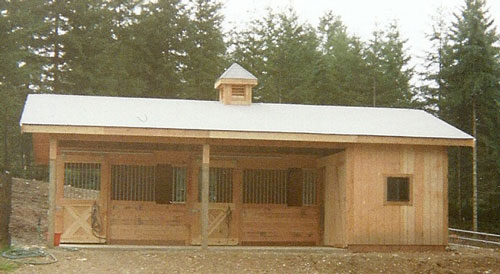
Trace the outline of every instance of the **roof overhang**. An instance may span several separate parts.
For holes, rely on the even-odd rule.
[[[245,85],[255,86],[258,84],[258,80],[254,79],[238,79],[235,78],[231,79],[218,79],[215,84],[213,88],[217,89],[221,86],[220,85],[226,84]]]
[[[386,144],[409,145],[448,146],[455,146],[474,147],[476,141],[470,138],[464,139],[438,138],[410,137],[386,136],[354,135],[324,134],[300,133],[266,132],[231,131],[211,130],[173,129],[143,128],[111,127],[83,126],[45,125],[36,125],[24,124],[20,126],[23,133],[44,134],[52,134],[56,135],[61,134],[86,135],[113,136],[135,136],[158,137],[172,138],[211,139],[225,140],[223,139],[275,141],[278,142],[283,141],[317,143],[361,144]]]

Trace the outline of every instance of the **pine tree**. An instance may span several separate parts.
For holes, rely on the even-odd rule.
[[[368,105],[370,93],[369,88],[367,84],[369,79],[366,77],[368,68],[363,56],[364,45],[359,38],[348,34],[347,28],[343,23],[339,17],[328,11],[320,20],[318,30],[322,55],[321,59],[316,69],[315,81],[317,93],[317,98],[315,103],[320,104],[353,105]]]
[[[406,52],[405,46],[407,40],[402,39],[396,21],[388,25],[387,29],[383,30],[378,29],[374,31],[372,40],[369,43],[365,52],[365,57],[367,61],[369,70],[368,74],[371,78],[370,86],[372,90],[371,102],[373,106],[400,107],[406,107],[412,104],[414,92],[410,84],[410,80],[414,73],[413,68],[409,66],[410,57]]]
[[[186,48],[186,57],[183,62],[185,65],[182,74],[184,82],[182,97],[196,99],[213,99],[217,98],[217,94],[214,89],[213,84],[217,78],[227,65],[224,59],[226,48],[225,43],[223,39],[222,26],[221,4],[214,0],[194,0],[189,11],[190,15],[190,19],[187,31]]]
[[[241,40],[235,42],[235,50],[233,57],[256,74],[260,84],[254,92],[258,100],[269,102],[292,103],[313,103],[316,95],[313,89],[314,68],[319,59],[318,44],[316,34],[313,28],[307,24],[301,24],[294,10],[290,8],[284,12],[274,13],[270,10],[265,18],[254,20],[247,31],[235,36]]]
[[[446,54],[449,62],[442,70],[442,77],[443,87],[440,95],[442,100],[440,108],[440,112],[444,118],[456,126],[468,132],[476,137],[477,143],[471,154],[466,155],[459,160],[466,162],[462,166],[464,173],[473,175],[467,176],[472,182],[472,198],[471,196],[473,229],[478,230],[477,208],[486,200],[478,200],[478,190],[475,178],[479,178],[479,189],[486,190],[492,190],[498,180],[498,174],[500,167],[495,160],[499,157],[498,132],[500,125],[498,114],[500,110],[498,104],[499,100],[500,80],[499,59],[500,53],[496,45],[498,38],[492,20],[488,17],[484,0],[466,0],[464,6],[459,14],[455,14],[455,20],[452,25],[450,36],[450,49]],[[476,172],[476,163],[480,170]],[[485,207],[483,210],[488,211]]]
[[[146,97],[175,98],[181,97],[182,93],[182,79],[181,70],[184,65],[183,61],[186,55],[187,39],[186,29],[188,28],[189,19],[185,5],[179,0],[161,0],[155,1],[145,2],[136,7],[141,10],[141,14],[136,18],[136,23],[130,26],[124,39],[124,54],[127,54],[127,74],[136,79],[136,83],[141,86],[141,92],[138,96]]]
[[[37,84],[37,76],[40,72],[35,51],[31,47],[31,29],[37,26],[38,22],[25,12],[28,9],[33,7],[33,3],[29,1],[5,1],[0,4],[0,36],[3,39],[0,45],[0,132],[2,139],[0,158],[2,160],[0,163],[0,170],[8,170],[16,176],[21,176],[22,168],[26,163],[24,156],[25,151],[23,145],[26,138],[21,136],[18,123],[23,105],[27,94],[33,86]]]

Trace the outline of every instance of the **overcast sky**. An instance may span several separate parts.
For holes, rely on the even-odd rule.
[[[418,64],[422,62],[418,59],[430,47],[425,35],[431,31],[432,17],[436,15],[436,11],[442,6],[451,20],[451,12],[457,12],[465,0],[221,0],[224,6],[223,10],[226,20],[225,26],[226,31],[232,28],[241,28],[249,21],[255,18],[265,16],[268,7],[278,10],[291,6],[295,9],[300,19],[304,22],[308,22],[314,26],[318,24],[319,19],[326,11],[331,10],[337,15],[341,16],[342,20],[347,26],[350,32],[359,36],[365,41],[369,40],[376,24],[382,27],[394,19],[398,21],[402,37],[408,39],[407,46],[413,59],[411,63]],[[486,2],[489,9],[489,14],[495,21],[497,27],[500,22],[500,0],[490,0]]]

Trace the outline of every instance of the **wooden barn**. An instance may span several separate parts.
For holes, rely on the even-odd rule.
[[[448,214],[447,187],[448,160],[447,146],[474,146],[474,138],[424,111],[407,109],[252,103],[252,89],[258,82],[254,76],[237,64],[232,64],[214,84],[219,93],[219,101],[182,100],[35,94],[28,97],[21,120],[22,132],[32,134],[36,164],[50,166],[49,245],[53,244],[54,234],[63,243],[191,245],[299,245],[344,247],[353,250],[443,250],[447,243]]]

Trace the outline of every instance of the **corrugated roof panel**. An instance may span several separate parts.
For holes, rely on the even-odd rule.
[[[28,96],[20,123],[24,125],[55,125],[146,128],[210,130],[263,132],[327,134],[350,135],[463,139],[473,139],[471,136],[422,110],[386,108],[330,106],[254,103],[248,106],[225,105],[217,101],[110,97],[37,94]]]

